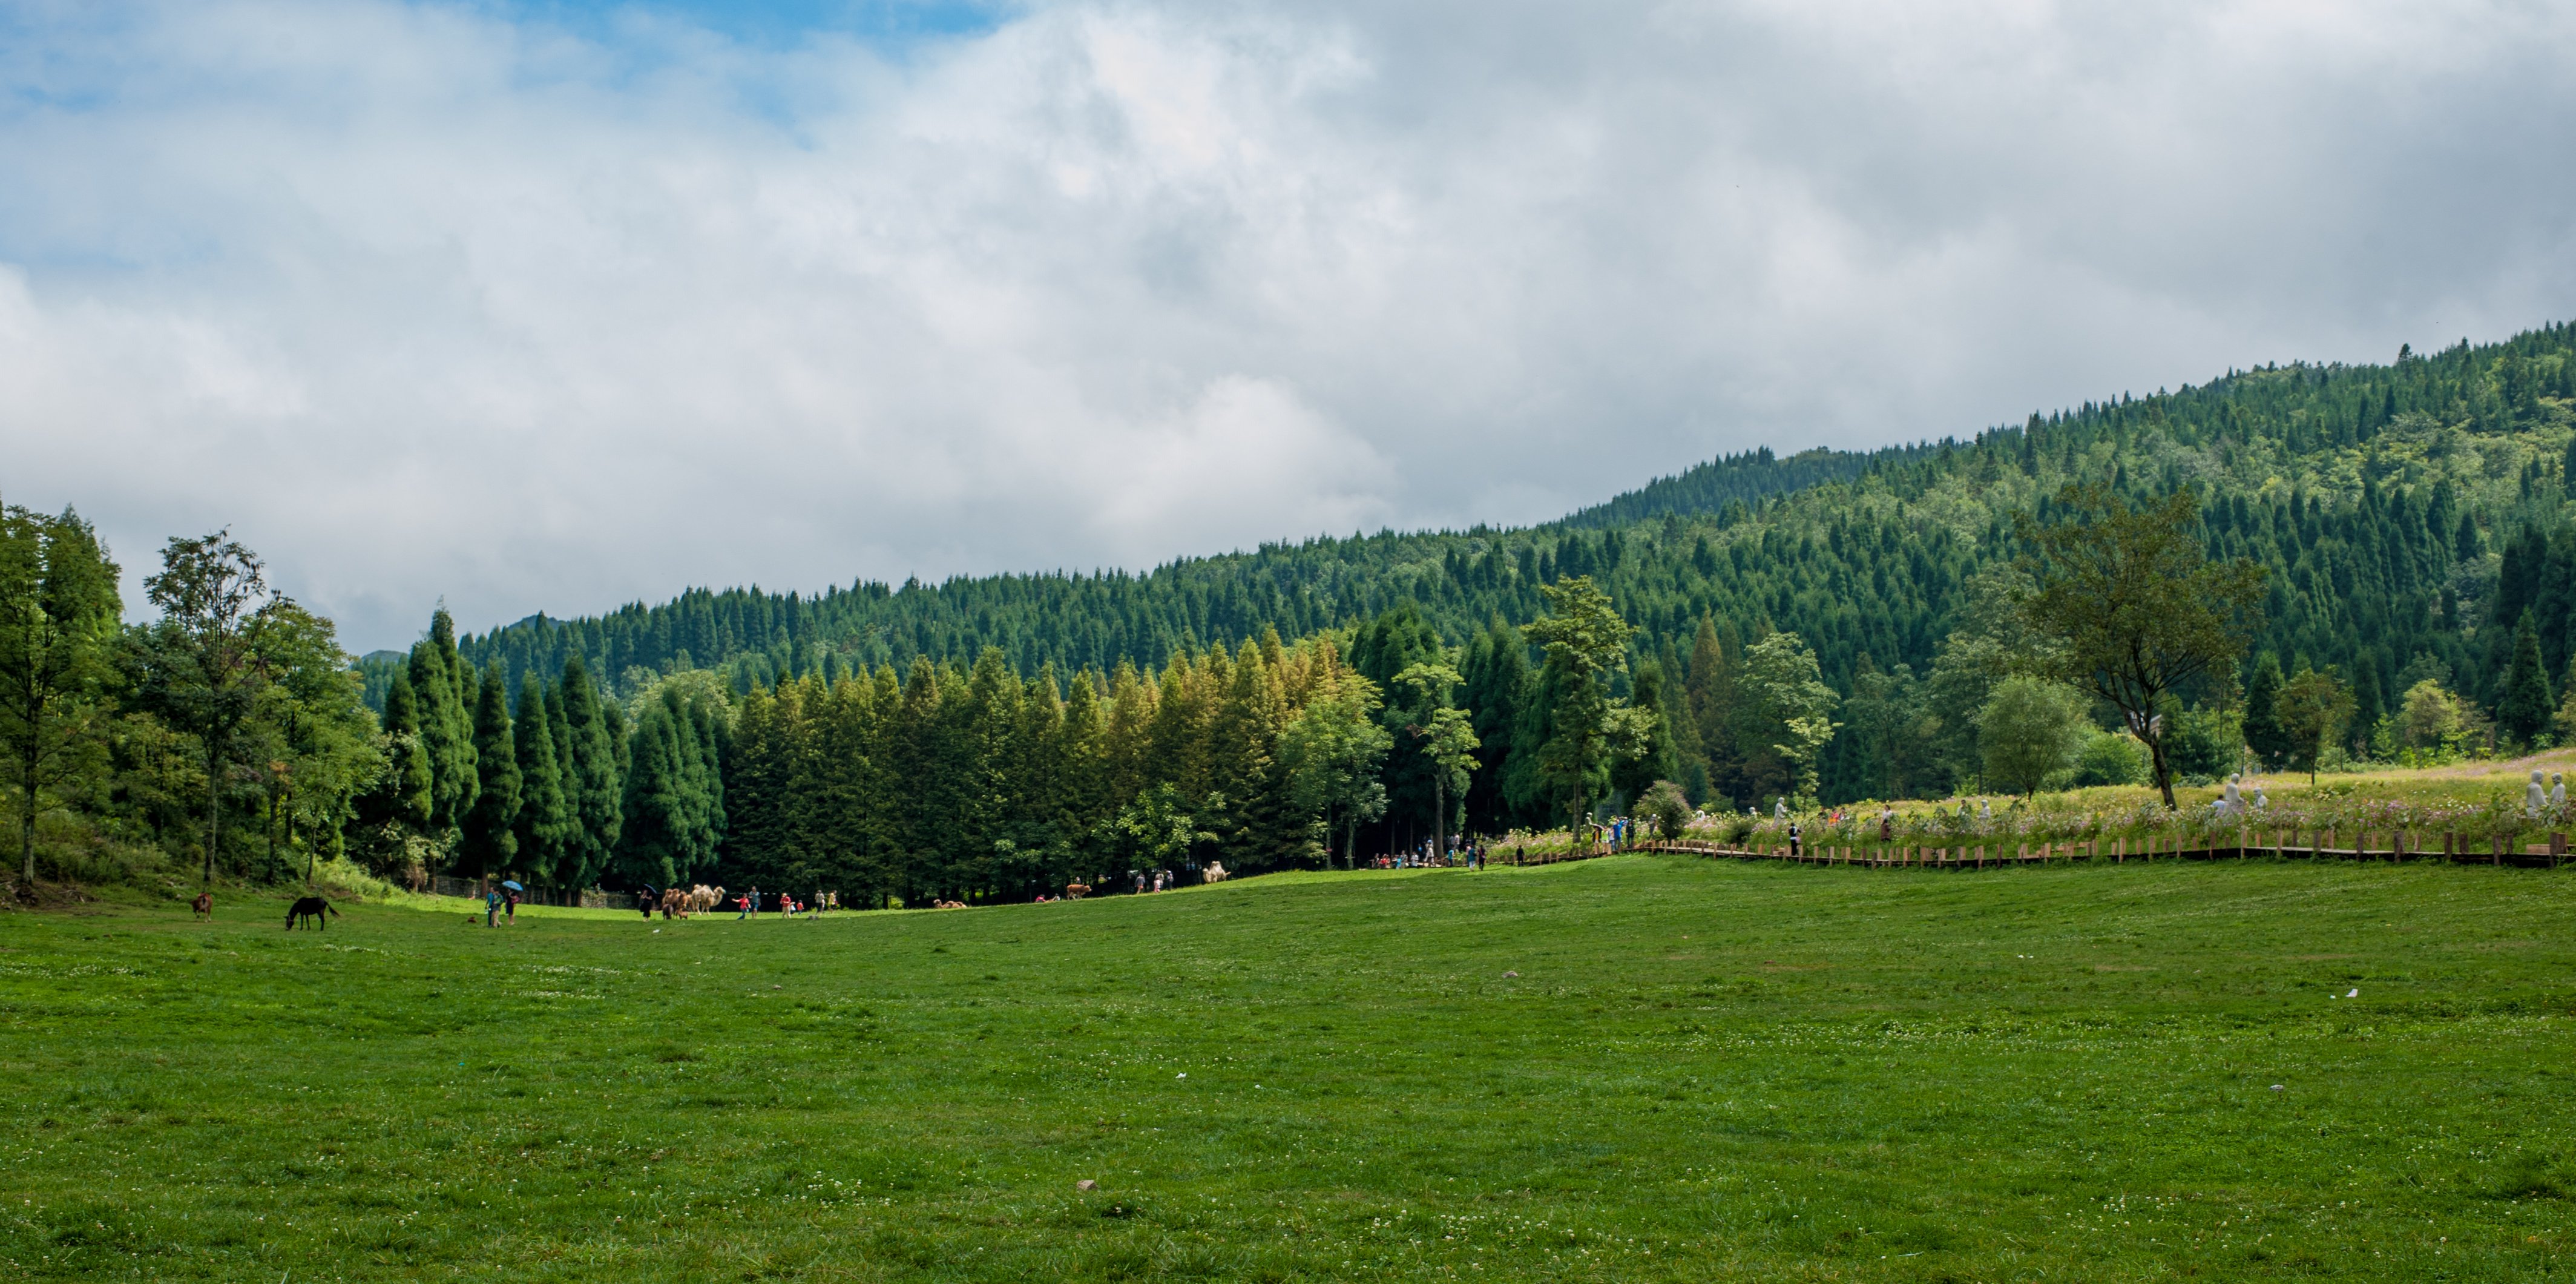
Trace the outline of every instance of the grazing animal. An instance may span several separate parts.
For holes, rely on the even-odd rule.
[[[1081,899],[1087,895],[1091,889],[1089,885],[1078,882],[1066,884],[1065,895],[1068,899]]]
[[[1220,863],[1212,861],[1204,868],[1204,881],[1208,883],[1219,883],[1227,880],[1229,874]]]
[[[671,889],[664,892],[660,898],[659,909],[664,919],[669,920],[675,917],[684,920],[689,916],[691,905],[691,893],[678,889]]]
[[[195,897],[191,903],[195,918],[211,920],[212,897],[210,892],[202,892]]]
[[[300,925],[300,920],[310,917],[318,930],[327,930],[327,916],[338,916],[338,911],[320,896],[306,896],[295,901],[289,909],[286,921],[286,930],[292,930]]]

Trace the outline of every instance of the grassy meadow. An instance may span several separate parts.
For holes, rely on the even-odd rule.
[[[1142,898],[796,921],[658,923],[606,911],[530,910],[506,932],[451,910],[352,904],[324,933],[281,931],[282,900],[224,899],[211,926],[159,906],[0,916],[0,1277],[61,1280],[1366,1279],[1713,1280],[2550,1279],[2576,1272],[2576,872],[2261,861],[1912,873],[1626,857],[1540,868],[1277,876]]]

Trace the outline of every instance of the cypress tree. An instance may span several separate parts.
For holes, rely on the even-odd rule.
[[[558,699],[549,703],[549,718],[560,716],[567,752],[558,759],[566,808],[572,823],[565,854],[568,873],[558,873],[572,886],[587,886],[606,871],[621,834],[625,800],[619,761],[619,737],[578,653],[567,658],[557,690]]]
[[[513,828],[518,818],[521,784],[507,703],[497,668],[482,680],[475,708],[474,735],[479,791],[461,826],[458,871],[469,876],[487,876],[513,869],[519,846]]]
[[[408,658],[407,675],[417,700],[421,739],[428,756],[433,779],[430,827],[448,831],[460,826],[480,787],[472,735],[472,710],[461,702],[459,681],[449,666],[452,646],[442,647],[438,639],[441,633],[453,633],[443,609],[433,616],[432,636],[414,645]]]
[[[2513,742],[2528,746],[2549,724],[2555,708],[2543,664],[2536,632],[2527,614],[2516,629],[2511,660],[2496,713],[2498,728]]]
[[[419,830],[430,825],[434,801],[434,781],[430,757],[422,737],[419,703],[407,671],[399,669],[393,675],[382,724],[392,742],[386,780],[390,790],[386,817]]]
[[[630,761],[625,777],[621,835],[617,851],[617,867],[628,879],[651,887],[666,888],[678,880],[689,861],[687,833],[693,808],[678,725],[671,709],[658,699],[646,702],[628,739]]]
[[[565,859],[574,825],[567,806],[543,686],[532,671],[522,676],[513,740],[520,783],[520,804],[513,828],[520,867],[536,879],[554,886],[559,878],[578,875],[578,867]]]

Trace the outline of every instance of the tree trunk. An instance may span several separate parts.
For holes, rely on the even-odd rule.
[[[22,883],[25,894],[32,896],[35,880],[35,871],[33,857],[33,841],[35,832],[36,800],[39,770],[36,755],[32,746],[24,761],[24,776],[25,794],[21,822],[23,876]]]
[[[220,800],[218,754],[210,747],[207,761],[209,780],[209,811],[203,875],[203,883],[210,885],[215,866],[215,857],[220,837]]]
[[[2160,733],[2145,741],[2150,749],[2153,773],[2167,810],[2175,810],[2177,806],[2173,790],[2170,769]]]
[[[1435,865],[1445,859],[1446,852],[1445,837],[1446,810],[1445,803],[1445,782],[1435,777],[1435,801],[1434,830],[1435,850],[1433,854]]]

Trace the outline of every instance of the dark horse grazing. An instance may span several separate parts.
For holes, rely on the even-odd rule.
[[[191,902],[195,918],[210,920],[211,916],[212,900],[210,892],[202,892]]]
[[[293,930],[305,918],[312,918],[318,930],[327,930],[327,920],[324,915],[337,916],[338,912],[324,898],[317,896],[306,896],[295,901],[289,909],[286,922],[287,930]]]

